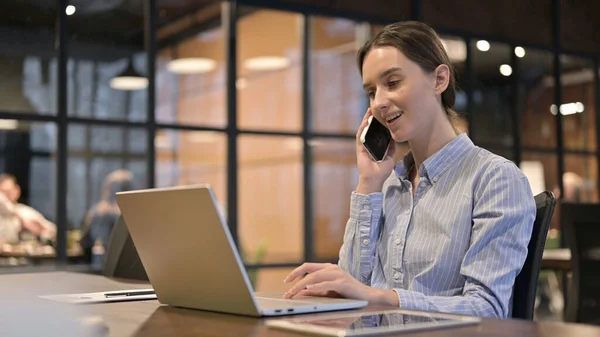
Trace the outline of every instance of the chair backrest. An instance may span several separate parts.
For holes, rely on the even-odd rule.
[[[135,280],[148,281],[148,277],[144,268],[132,239],[122,216],[119,216],[112,230],[109,243],[107,247],[104,260],[103,273],[104,276]]]
[[[600,204],[583,204],[561,203],[561,223],[568,246],[571,250],[572,282],[570,282],[565,310],[565,320],[571,322],[600,325]]]
[[[537,285],[543,252],[548,231],[556,203],[556,199],[552,192],[544,191],[534,197],[537,210],[530,241],[528,245],[528,251],[526,259],[522,269],[518,276],[516,277],[513,289],[512,318],[516,318],[532,320],[533,316]]]

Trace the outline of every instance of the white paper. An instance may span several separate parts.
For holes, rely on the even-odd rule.
[[[137,301],[158,299],[155,294],[144,295],[126,296],[107,297],[104,295],[112,293],[130,292],[149,291],[154,291],[151,287],[148,289],[131,289],[108,291],[88,293],[63,294],[47,295],[39,295],[40,298],[59,302],[75,304],[103,303],[110,302]]]

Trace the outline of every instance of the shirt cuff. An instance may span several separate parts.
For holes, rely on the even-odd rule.
[[[372,193],[367,195],[359,194],[353,191],[351,195],[350,210],[350,219],[359,223],[364,222],[371,222],[371,215],[374,214],[379,215],[381,212],[383,200],[383,193],[379,192]]]
[[[393,289],[398,295],[399,303],[399,307],[403,309],[416,310],[427,310],[424,304],[426,303],[424,294],[418,292],[410,291],[403,289]]]

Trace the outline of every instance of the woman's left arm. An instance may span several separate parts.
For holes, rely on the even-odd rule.
[[[462,263],[460,272],[466,280],[462,295],[450,297],[426,296],[421,293],[396,288],[401,308],[445,312],[460,314],[506,318],[510,316],[510,300],[515,279],[522,267],[526,258],[536,212],[535,202],[527,179],[517,166],[508,161],[489,168],[479,181],[474,192],[473,224],[470,244]]]
[[[508,318],[510,313],[510,300],[515,279],[522,267],[527,255],[527,248],[531,235],[536,212],[535,202],[527,179],[519,169],[511,162],[503,162],[493,167],[488,168],[477,185],[474,192],[473,224],[470,244],[462,263],[460,272],[466,280],[461,296],[427,296],[422,293],[403,289],[388,290],[372,288],[360,283],[335,265],[313,264],[306,264],[298,268],[285,280],[289,281],[307,275],[287,292],[286,297],[297,295],[325,295],[333,292],[344,297],[368,300],[371,304],[398,305],[402,308],[427,311],[491,317]]]

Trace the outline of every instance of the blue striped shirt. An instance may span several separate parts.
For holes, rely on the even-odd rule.
[[[413,187],[406,174],[415,161],[410,153],[401,160],[383,186],[382,192],[363,195],[353,192],[351,198],[350,218],[347,223],[338,265],[367,286],[396,290],[401,308],[503,318],[511,316],[512,289],[515,279],[523,266],[536,212],[535,202],[527,178],[514,163],[474,145],[466,134],[461,134],[424,161],[418,171],[420,179],[413,199]]]

